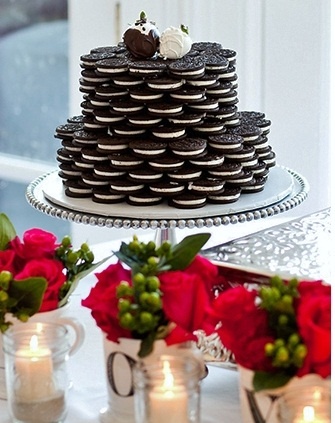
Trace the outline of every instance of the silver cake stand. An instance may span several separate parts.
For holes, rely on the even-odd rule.
[[[89,199],[70,198],[65,195],[62,181],[58,174],[58,170],[42,175],[29,184],[26,191],[26,197],[30,205],[36,209],[52,217],[98,227],[132,229],[149,229],[156,230],[156,241],[161,242],[165,240],[175,241],[174,229],[211,227],[253,221],[283,213],[301,204],[308,197],[309,185],[305,178],[293,170],[281,166],[277,166],[271,169],[268,180],[262,192],[253,194],[242,194],[239,200],[232,204],[218,205],[210,204],[198,209],[176,209],[163,204],[147,207],[130,206],[125,203],[115,204],[98,204]]]

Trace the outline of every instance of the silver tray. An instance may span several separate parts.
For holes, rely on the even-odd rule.
[[[58,170],[38,177],[26,189],[26,198],[31,206],[44,213],[53,217],[93,226],[112,228],[152,229],[197,228],[225,225],[252,221],[271,216],[287,211],[301,204],[308,197],[309,185],[305,178],[294,171],[284,167],[277,166],[271,170],[267,183],[263,191],[255,194],[243,194],[237,202],[229,205],[207,205],[203,208],[190,210],[180,210],[164,205],[145,207],[136,207],[125,204],[110,205],[93,203],[90,199],[76,199],[65,196],[62,180],[58,176]]]

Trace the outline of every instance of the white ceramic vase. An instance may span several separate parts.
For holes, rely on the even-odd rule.
[[[311,397],[318,396],[321,391],[327,393],[318,399],[319,403],[316,408],[322,409],[323,416],[325,416],[323,423],[330,422],[330,379],[324,379],[315,374],[309,374],[301,378],[295,377],[290,380],[287,384],[280,388],[255,392],[252,383],[254,371],[238,366],[240,378],[240,400],[243,423],[291,423],[294,421],[304,421],[302,412],[303,408],[311,404]]]
[[[138,360],[138,353],[140,346],[140,340],[121,338],[119,344],[108,340],[104,338],[103,345],[104,349],[106,370],[107,386],[108,402],[107,406],[100,411],[100,423],[134,423],[135,419],[134,414],[134,390],[132,376],[132,368]],[[164,340],[159,340],[154,342],[154,350],[152,354],[191,354],[202,359],[200,353],[193,344],[167,346]],[[150,362],[150,355],[144,359]]]

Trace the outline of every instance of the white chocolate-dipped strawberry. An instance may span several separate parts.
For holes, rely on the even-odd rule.
[[[164,30],[160,38],[160,43],[159,52],[162,57],[168,59],[177,59],[182,57],[187,54],[190,50],[192,45],[192,41],[188,33],[187,27],[181,25],[181,28],[170,27]]]
[[[138,20],[125,31],[123,38],[125,44],[127,48],[135,58],[141,59],[153,57],[157,53],[159,45],[160,34],[157,28],[153,22],[148,22],[145,12],[141,12],[139,21]]]

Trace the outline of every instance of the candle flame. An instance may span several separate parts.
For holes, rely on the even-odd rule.
[[[173,390],[174,386],[174,378],[172,373],[171,372],[170,364],[168,361],[164,361],[163,364],[163,368],[164,380],[163,387],[166,392],[171,391]]]
[[[38,349],[38,336],[36,335],[32,335],[30,342],[30,351],[32,352],[36,352]]]
[[[314,408],[313,406],[305,406],[303,409],[303,417],[305,422],[313,422],[315,417]]]

